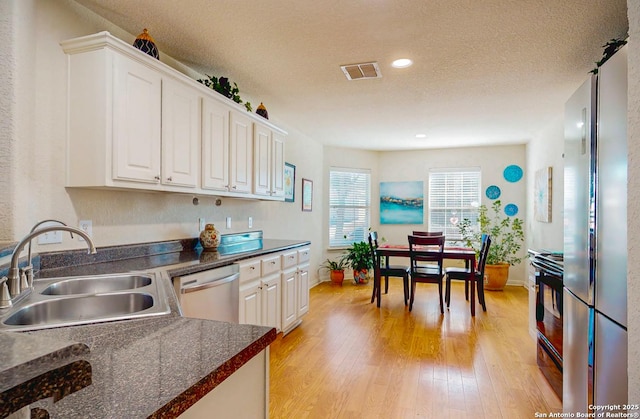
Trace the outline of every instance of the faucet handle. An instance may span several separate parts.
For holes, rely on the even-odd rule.
[[[12,306],[12,304],[11,295],[10,295],[7,282],[8,282],[8,278],[5,276],[0,279],[0,308],[8,308]]]
[[[27,273],[30,269],[29,267],[24,267],[26,268],[21,269],[20,280],[20,290],[23,291],[29,288],[30,287],[28,282]]]

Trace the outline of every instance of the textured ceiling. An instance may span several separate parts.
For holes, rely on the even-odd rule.
[[[602,56],[603,44],[613,38],[623,37],[627,32],[626,0],[322,0],[269,1],[225,0],[76,0],[83,5],[134,35],[147,28],[161,51],[202,73],[228,77],[239,85],[241,97],[256,106],[263,101],[273,123],[291,128],[325,144],[376,150],[390,150],[516,143],[525,143],[550,121],[562,114],[564,103]],[[378,79],[347,81],[339,65],[378,61],[383,77]],[[414,65],[406,69],[392,69],[390,61],[403,57],[412,58]],[[427,138],[415,139],[417,133],[427,134]]]

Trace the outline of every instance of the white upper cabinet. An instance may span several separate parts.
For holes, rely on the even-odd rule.
[[[136,181],[156,184],[160,182],[161,132],[161,77],[157,72],[141,64],[118,55],[113,55],[113,115],[106,109],[105,115],[100,115],[108,121],[112,119],[113,133],[113,180]],[[85,113],[85,103],[72,102],[72,110],[76,115]],[[71,89],[83,89],[82,83],[88,81],[83,77],[74,79],[71,85]],[[89,118],[82,118],[87,126],[82,128],[82,132],[90,131],[93,120]],[[92,137],[87,135],[84,140],[89,143]],[[108,147],[108,142],[99,146]],[[110,77],[107,73],[107,83]]]
[[[205,97],[202,103],[203,108],[202,115],[202,189],[218,191],[229,191],[230,184],[229,179],[230,172],[229,165],[229,109],[223,104],[219,102]]]
[[[266,196],[276,199],[284,199],[284,136],[279,132],[270,128],[263,124],[259,123],[254,123],[254,194]]]
[[[69,62],[67,166],[66,187],[121,188],[272,199],[283,199],[284,147],[285,133],[216,92],[105,32],[61,42]],[[266,141],[254,150],[254,130],[259,127],[260,142]]]
[[[231,125],[230,134],[230,191],[238,193],[252,193],[252,168],[253,156],[252,137],[253,129],[251,119],[237,111],[231,111],[230,116]]]
[[[196,188],[198,183],[199,173],[200,140],[201,136],[200,121],[200,97],[198,91],[192,87],[180,82],[165,77],[162,88],[162,183],[169,185]]]
[[[271,191],[271,195],[273,198],[284,199],[285,186],[284,183],[285,149],[285,136],[279,132],[273,131],[272,136],[272,155],[271,162],[272,160]]]

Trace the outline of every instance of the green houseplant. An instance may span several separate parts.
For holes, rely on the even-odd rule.
[[[212,89],[222,95],[230,99],[239,104],[244,103],[239,94],[239,89],[235,81],[232,86],[227,77],[218,77],[207,75],[207,79],[198,79],[197,81]],[[249,101],[244,104],[247,111],[250,112],[252,111],[252,107]]]
[[[344,279],[344,270],[347,266],[344,255],[337,260],[332,260],[328,259],[320,265],[320,269],[325,269],[329,271],[331,281],[337,284],[341,285]]]
[[[479,254],[483,234],[491,235],[491,244],[489,248],[485,270],[488,282],[484,287],[489,290],[495,290],[502,289],[508,280],[508,271],[509,267],[521,262],[522,258],[520,251],[524,242],[523,220],[519,218],[506,216],[502,210],[501,200],[495,200],[491,206],[491,210],[485,205],[480,205],[478,218],[479,228],[473,225],[470,220],[465,218],[459,223],[458,227],[464,245],[472,248]]]
[[[367,281],[368,270],[373,268],[373,260],[372,260],[370,247],[367,242],[361,241],[363,242],[354,242],[345,254],[344,259],[353,270],[354,278],[355,283],[366,283]]]

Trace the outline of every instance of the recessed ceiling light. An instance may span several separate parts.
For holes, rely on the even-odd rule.
[[[405,58],[401,58],[403,59],[398,59],[393,61],[392,63],[392,67],[397,68],[405,68],[410,66],[414,63],[413,62],[412,60]]]
[[[425,138],[428,136],[425,134],[416,134],[416,136],[414,137],[419,138]]]

